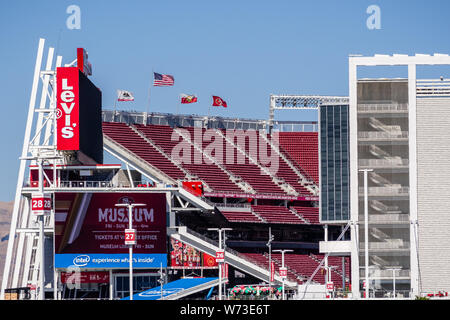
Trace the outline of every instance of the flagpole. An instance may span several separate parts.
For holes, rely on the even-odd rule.
[[[207,130],[209,128],[210,116],[211,105],[208,106],[208,110],[207,125]]]
[[[148,95],[149,95],[148,97],[148,101],[147,108],[145,116],[145,124],[147,124],[147,116],[149,112],[150,108],[151,94],[152,80],[154,76],[154,70],[152,67],[152,75],[150,81]]]
[[[116,111],[116,103],[118,99],[118,97],[116,97],[114,101],[114,108],[113,117],[113,121],[115,121]]]

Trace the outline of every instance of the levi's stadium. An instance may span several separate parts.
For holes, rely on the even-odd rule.
[[[74,299],[135,300],[288,300],[321,299],[412,299],[419,297],[446,298],[450,289],[448,239],[450,228],[448,216],[449,198],[448,148],[438,143],[449,136],[450,82],[444,79],[416,79],[416,65],[450,65],[450,57],[444,54],[407,56],[401,55],[349,56],[349,96],[271,95],[268,99],[269,120],[127,111],[103,107],[101,90],[90,79],[90,66],[86,50],[79,48],[65,62],[41,39],[38,46],[24,141],[1,291],[1,299],[64,300]],[[358,66],[380,66],[385,65],[408,65],[408,78],[357,79]],[[276,114],[285,110],[298,110],[298,121],[277,121]],[[302,110],[315,110],[318,121],[301,121]]]

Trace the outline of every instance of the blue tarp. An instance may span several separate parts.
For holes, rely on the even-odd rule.
[[[163,298],[173,294],[210,282],[219,279],[212,277],[205,278],[186,278],[177,280],[163,285]],[[159,286],[133,295],[133,300],[156,300],[161,298],[161,287]],[[129,300],[129,297],[127,297],[120,300]]]

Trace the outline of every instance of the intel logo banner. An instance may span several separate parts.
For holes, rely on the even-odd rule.
[[[129,268],[129,254],[55,254],[55,268],[67,268],[71,267],[88,268]],[[167,254],[133,254],[133,268],[160,268],[162,263],[162,267],[167,267]]]

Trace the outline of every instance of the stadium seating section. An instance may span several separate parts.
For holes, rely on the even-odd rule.
[[[279,135],[280,146],[293,157],[296,162],[302,167],[317,184],[319,183],[319,171],[318,164],[319,166],[318,155],[318,133],[314,132],[280,132]]]
[[[103,130],[105,135],[135,155],[175,180],[186,180],[185,172],[197,177],[209,186],[212,191],[221,192],[243,192],[244,190],[231,180],[231,176],[239,178],[251,186],[255,193],[266,194],[287,194],[274,180],[278,179],[287,183],[297,191],[299,195],[309,196],[312,194],[299,182],[301,178],[284,159],[278,156],[274,158],[278,164],[278,168],[271,176],[260,168],[268,165],[261,162],[258,146],[270,150],[272,149],[261,136],[255,131],[252,140],[248,136],[248,131],[236,130],[232,132],[234,137],[233,141],[222,139],[217,132],[209,131],[208,136],[221,139],[223,151],[223,156],[212,155],[222,167],[208,159],[204,153],[210,154],[208,146],[211,141],[202,138],[200,146],[194,138],[194,130],[201,130],[203,136],[206,129],[189,127],[179,129],[188,133],[193,142],[197,144],[201,149],[194,148],[190,143],[190,161],[181,161],[172,154],[175,147],[182,139],[170,126],[158,125],[147,125],[103,122]],[[309,176],[317,163],[311,164],[306,161],[317,161],[317,155],[313,155],[317,150],[317,138],[307,136],[302,150],[298,149],[297,144],[293,144],[295,150],[306,154],[301,156],[286,155],[285,159],[290,159],[290,164],[297,168],[298,172],[306,172]],[[291,141],[284,134],[280,136],[280,141]],[[222,131],[224,136],[228,136],[226,131]],[[287,144],[284,148],[290,152]],[[297,159],[301,159],[301,164],[297,163]],[[244,146],[238,141],[245,141]],[[315,140],[316,146],[311,148]],[[181,171],[179,165],[186,171]],[[202,161],[196,163],[196,159]],[[257,164],[251,160],[257,160]],[[271,152],[267,151],[269,157]]]
[[[324,255],[305,254],[285,253],[284,262],[288,270],[288,280],[296,282],[300,284],[306,283],[311,276],[316,272],[313,278],[311,279],[312,283],[325,284],[326,281],[325,276],[324,264],[323,262],[321,268],[317,269],[324,258]],[[328,264],[331,270],[331,280],[337,288],[342,288],[342,279],[343,275],[342,262],[342,257],[328,257]],[[247,259],[264,268],[269,269],[269,256],[268,251],[264,253],[244,253]],[[275,265],[276,273],[282,265],[282,258],[281,253],[277,253],[271,252],[271,258]],[[345,276],[347,280],[350,278],[350,261],[347,256],[345,259]]]
[[[228,136],[226,131],[207,131],[207,139],[198,139],[200,132],[203,138],[207,129],[190,127],[178,128],[162,125],[150,125],[103,122],[103,133],[110,139],[133,155],[139,158],[174,181],[184,181],[194,177],[206,184],[212,192],[221,192],[246,193],[244,188],[237,183],[241,181],[251,186],[252,192],[258,194],[287,195],[286,191],[281,188],[279,181],[283,181],[293,187],[299,195],[310,196],[311,194],[301,182],[301,177],[297,172],[318,184],[318,134],[313,132],[279,132],[280,156],[271,149],[271,145],[256,132],[250,139],[247,131],[235,130],[232,137]],[[308,205],[286,205],[288,206],[260,204],[236,208],[221,207],[220,211],[224,218],[231,223],[280,224],[293,225],[319,225],[319,208]],[[285,264],[288,269],[288,280],[304,283],[315,272],[312,282],[325,284],[325,274],[323,268],[317,269],[324,255],[290,253],[285,255]],[[267,155],[277,155],[278,169],[272,176],[260,169],[266,164],[253,162],[260,156],[258,147],[263,148]],[[331,278],[337,288],[342,286],[342,257],[329,257],[329,265],[333,267],[331,273]],[[267,269],[269,264],[268,253],[244,253],[249,260]],[[182,140],[190,151],[186,154],[178,154],[185,161],[180,161],[173,151]],[[281,254],[273,252],[272,257],[277,271],[281,266]],[[350,278],[349,258],[345,257],[345,277]],[[216,154],[222,147],[223,155]],[[212,151],[212,140],[216,149]],[[267,139],[271,141],[271,136],[266,134]],[[238,160],[245,160],[241,164]],[[189,139],[182,138],[181,134]],[[223,139],[225,135],[228,139]]]
[[[187,127],[175,129],[165,125],[148,125],[136,124],[130,125],[118,122],[103,122],[103,131],[106,136],[125,149],[175,181],[187,180],[187,176],[196,177],[209,187],[211,191],[243,193],[244,191],[232,178],[244,181],[251,186],[255,193],[263,194],[283,195],[287,193],[275,183],[273,177],[267,174],[260,169],[266,165],[259,162],[255,164],[252,160],[258,160],[260,153],[258,147],[266,149],[261,153],[275,154],[270,145],[255,131],[234,130],[231,137],[228,132],[222,129],[221,133],[211,130],[205,135],[206,129],[202,128]],[[318,182],[317,134],[309,132],[279,132],[280,151],[290,163],[277,156],[278,168],[274,175],[277,179],[281,179],[291,186],[301,195],[312,195],[299,181],[301,177],[292,169],[293,165],[297,170]],[[294,224],[319,224],[318,207],[297,207],[263,206],[259,205],[251,207],[251,212],[221,212],[231,222],[279,223]],[[176,130],[186,135],[190,139],[185,141],[191,154],[180,154],[182,161],[174,154],[174,149],[183,139]],[[222,146],[223,155],[212,154],[210,145],[212,141],[216,142],[215,146]],[[272,136],[268,135],[266,139],[270,140]],[[218,162],[213,162],[208,155]],[[222,139],[223,135],[230,139]]]

